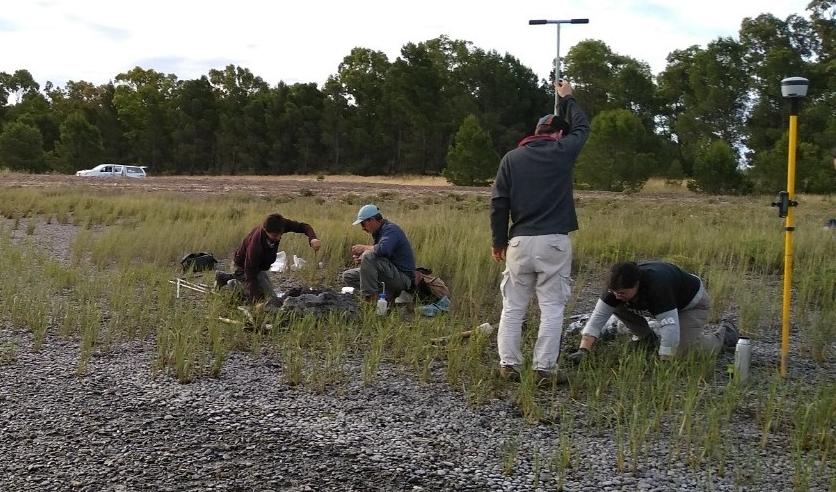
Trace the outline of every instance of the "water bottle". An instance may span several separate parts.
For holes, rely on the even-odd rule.
[[[734,361],[735,372],[740,382],[744,382],[748,379],[751,359],[751,351],[752,347],[749,339],[744,337],[740,337],[737,343],[735,353],[735,363]]]
[[[388,310],[388,303],[386,299],[386,295],[385,292],[382,292],[379,297],[377,301],[376,308],[376,313],[378,316],[382,316],[386,314]]]

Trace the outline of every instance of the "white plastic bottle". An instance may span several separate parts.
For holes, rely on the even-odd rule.
[[[735,357],[735,371],[739,378],[740,382],[744,382],[749,379],[752,348],[749,338],[740,337],[736,346]]]
[[[386,293],[381,293],[377,301],[376,308],[376,313],[378,316],[382,316],[386,314],[388,310],[388,302],[386,298]]]

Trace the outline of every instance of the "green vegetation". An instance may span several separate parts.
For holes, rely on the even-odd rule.
[[[8,124],[0,134],[0,163],[5,167],[13,169],[24,169],[37,172],[44,170],[44,162],[43,139],[38,129],[32,125],[22,121],[15,121]]]
[[[468,115],[475,115],[488,138],[479,138],[483,152],[502,155],[533,130],[537,118],[552,110],[553,87],[513,55],[484,50],[467,41],[442,37],[405,44],[393,61],[383,52],[364,47],[353,47],[322,86],[312,83],[270,84],[243,66],[228,65],[191,81],[140,66],[113,76],[113,82],[98,86],[76,78],[62,87],[47,82],[42,88],[25,66],[11,73],[0,72],[0,169],[69,172],[104,161],[150,165],[152,174],[290,174],[437,175],[460,165],[448,148]],[[800,108],[798,192],[831,193],[836,187],[831,151],[836,140],[836,78],[833,73],[836,14],[832,0],[812,0],[804,12],[782,19],[755,11],[741,21],[737,36],[713,39],[704,46],[674,46],[664,70],[654,75],[646,62],[633,58],[627,45],[620,54],[598,39],[577,42],[565,56],[565,69],[575,88],[575,95],[596,128],[581,159],[577,185],[597,189],[639,189],[648,176],[695,179],[696,189],[735,194],[750,191],[772,194],[785,187],[787,104],[780,95],[780,79],[800,75],[810,79],[809,93]],[[496,172],[481,173],[482,157],[473,156],[472,165],[480,168],[473,185]],[[752,165],[743,172],[735,164]]]
[[[447,166],[442,173],[450,183],[461,186],[486,186],[492,181],[496,173],[498,157],[492,148],[489,134],[482,129],[476,116],[471,114],[466,117],[456,134],[455,141],[450,147],[447,156]]]
[[[688,186],[692,190],[715,194],[726,194],[744,190],[743,177],[737,168],[737,159],[732,148],[724,140],[715,140],[698,151],[694,165],[693,179]]]
[[[654,155],[651,151],[653,142],[638,116],[625,109],[601,111],[593,120],[588,145],[580,155],[576,170],[576,180],[594,189],[613,191],[636,191],[641,188],[655,168]]]
[[[749,386],[733,382],[714,359],[697,356],[672,364],[633,351],[625,344],[602,344],[574,374],[568,387],[538,389],[529,370],[518,384],[504,384],[495,374],[495,339],[479,334],[466,341],[453,337],[446,346],[434,346],[429,340],[497,320],[500,308],[497,290],[502,265],[490,261],[486,196],[478,195],[422,196],[421,200],[392,193],[329,199],[327,208],[317,196],[275,200],[235,195],[202,197],[157,193],[87,193],[69,188],[46,190],[4,189],[0,200],[0,268],[7,274],[0,286],[0,318],[15,329],[31,332],[36,352],[56,337],[79,341],[78,373],[90,371],[90,360],[127,340],[153,340],[155,371],[186,383],[199,378],[221,376],[229,353],[241,351],[281,361],[283,382],[309,392],[337,390],[350,379],[377,385],[382,364],[395,364],[424,381],[441,376],[475,406],[496,397],[513,401],[526,422],[557,422],[561,430],[551,449],[529,449],[512,439],[501,451],[502,471],[511,474],[524,453],[535,453],[536,481],[546,469],[560,485],[579,458],[571,440],[574,433],[604,432],[614,437],[617,469],[627,472],[641,467],[651,442],[665,440],[672,460],[711,476],[731,474],[741,487],[754,478],[735,467],[765,446],[788,449],[797,489],[811,488],[833,473],[835,385],[832,378],[814,381],[776,379],[773,368],[755,370]],[[310,284],[333,286],[337,273],[349,265],[348,245],[368,240],[363,232],[349,224],[359,202],[375,200],[410,234],[420,263],[431,266],[451,285],[456,309],[447,317],[414,320],[396,309],[383,319],[366,310],[357,321],[303,319],[267,320],[283,327],[269,331],[246,331],[217,319],[236,316],[235,304],[223,296],[174,298],[175,265],[185,251],[209,250],[226,259],[243,235],[270,210],[312,223],[323,240],[322,268],[292,273]],[[590,308],[603,272],[612,261],[629,258],[665,258],[704,276],[714,301],[713,318],[735,311],[744,334],[771,344],[780,323],[780,275],[783,251],[782,228],[766,198],[665,198],[610,194],[579,197],[580,231],[574,234],[573,294],[567,315]],[[800,197],[795,238],[794,323],[793,342],[809,365],[832,357],[836,292],[833,235],[820,227],[834,206],[831,198]],[[50,256],[40,236],[49,221],[75,231],[66,260]],[[304,257],[313,255],[303,239],[290,234],[281,241],[284,250]],[[25,346],[0,345],[0,365],[14,363]],[[537,330],[524,331],[529,354]],[[742,424],[752,427],[749,437],[735,432]]]

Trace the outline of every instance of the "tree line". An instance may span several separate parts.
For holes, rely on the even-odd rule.
[[[270,85],[246,68],[231,65],[191,81],[137,66],[104,85],[72,80],[60,88],[48,82],[42,88],[25,68],[0,76],[0,167],[37,172],[72,172],[104,161],[150,165],[152,174],[277,174],[338,173],[371,174],[442,174],[459,184],[486,184],[494,176],[500,156],[533,130],[536,119],[551,110],[554,89],[512,55],[483,50],[466,41],[442,37],[404,45],[395,61],[379,51],[355,47],[322,86],[312,83]],[[800,75],[810,79],[809,95],[800,106],[797,191],[828,193],[836,190],[836,171],[833,163],[836,144],[836,12],[833,0],[813,0],[808,6],[809,19],[794,14],[783,20],[766,13],[742,21],[737,39],[725,37],[670,53],[664,71],[654,76],[647,63],[616,52],[599,40],[582,40],[565,56],[565,69],[575,88],[575,96],[591,118],[592,133],[576,169],[577,186],[607,190],[638,189],[650,175],[689,180],[692,189],[714,193],[773,192],[786,187],[787,105],[780,92],[780,79]]]

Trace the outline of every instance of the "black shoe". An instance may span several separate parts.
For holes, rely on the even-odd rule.
[[[733,321],[727,318],[723,318],[720,322],[717,334],[723,342],[723,348],[727,350],[734,350],[739,339],[739,331]]]
[[[217,271],[215,275],[215,279],[214,288],[217,290],[222,288],[226,286],[230,279],[233,278],[233,275],[221,271]]]

